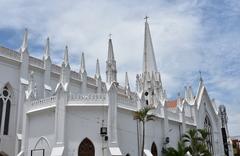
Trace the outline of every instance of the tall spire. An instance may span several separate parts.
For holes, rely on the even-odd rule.
[[[28,47],[28,30],[26,27],[24,34],[24,36],[23,41],[21,46],[20,51],[23,52],[27,51]]]
[[[157,72],[157,67],[155,57],[154,51],[153,47],[152,42],[150,31],[149,25],[147,19],[150,18],[146,16],[145,19],[146,19],[145,23],[145,27],[144,42],[144,48],[143,65],[143,73],[148,72]]]
[[[100,69],[99,60],[97,58],[96,65],[96,70],[95,77],[96,79],[101,78]]]
[[[85,63],[85,59],[83,51],[82,53],[81,60],[80,73],[82,73],[86,72]]]
[[[69,65],[69,61],[68,52],[68,46],[65,47],[64,58],[64,62],[62,62],[66,65],[65,66]]]
[[[49,43],[50,45],[49,40],[49,36],[46,41],[45,49],[44,54],[44,58],[46,61],[49,57],[50,59],[50,48]]]

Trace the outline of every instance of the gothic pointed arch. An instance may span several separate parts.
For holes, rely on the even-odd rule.
[[[213,131],[211,122],[209,117],[208,116],[207,114],[204,120],[204,130],[205,128],[208,133],[208,135],[206,139],[207,146],[210,152],[213,153],[213,137],[212,136],[213,132],[212,134]]]
[[[51,151],[50,145],[48,139],[46,137],[42,136],[36,141],[35,147],[34,145],[34,150],[39,149],[44,149],[44,155],[50,155]]]
[[[153,142],[151,148],[151,152],[153,156],[158,156],[157,147],[155,143],[156,142]]]
[[[80,143],[78,150],[78,156],[95,156],[95,150],[94,145],[90,139],[86,138]]]
[[[8,135],[9,133],[9,126],[10,118],[11,108],[13,96],[13,91],[11,86],[10,83],[6,83],[2,89],[0,91],[0,133],[4,135]]]

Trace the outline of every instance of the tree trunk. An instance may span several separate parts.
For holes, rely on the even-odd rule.
[[[143,120],[143,134],[142,143],[142,147],[141,156],[144,156],[144,151],[145,137],[145,122]]]

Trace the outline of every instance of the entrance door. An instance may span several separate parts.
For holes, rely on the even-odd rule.
[[[2,151],[0,152],[0,156],[9,156],[7,154]]]
[[[157,151],[157,147],[155,143],[153,141],[152,145],[151,150],[152,155],[154,156],[158,156]]]
[[[87,138],[86,138],[80,143],[78,151],[78,156],[93,156],[95,155],[95,151],[93,143]]]

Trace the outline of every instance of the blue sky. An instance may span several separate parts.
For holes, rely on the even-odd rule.
[[[134,90],[136,73],[141,73],[143,46],[144,15],[150,16],[149,22],[152,35],[155,52],[158,68],[161,73],[163,84],[166,89],[169,98],[175,98],[178,92],[183,93],[185,85],[193,85],[196,94],[198,84],[199,76],[198,72],[200,69],[211,98],[215,99],[218,105],[222,104],[226,105],[229,116],[229,128],[231,135],[240,135],[240,60],[240,54],[239,50],[240,44],[240,0],[171,0],[149,0],[143,1],[135,0],[107,1],[109,0],[100,1],[54,0],[50,1],[34,0],[25,0],[21,1],[13,0],[2,0],[0,4],[1,15],[0,30],[0,44],[6,47],[18,50],[21,44],[23,32],[25,27],[29,28],[30,38],[29,46],[31,55],[41,58],[46,38],[50,37],[52,59],[54,63],[60,64],[62,60],[64,48],[67,43],[69,49],[71,64],[71,68],[77,71],[79,70],[81,52],[85,53],[88,75],[94,75],[96,58],[100,59],[102,76],[105,80],[105,63],[107,55],[107,46],[108,34],[112,33],[115,55],[117,61],[118,75],[118,79],[122,84],[124,81],[124,75],[126,71],[129,73],[132,89]]]

